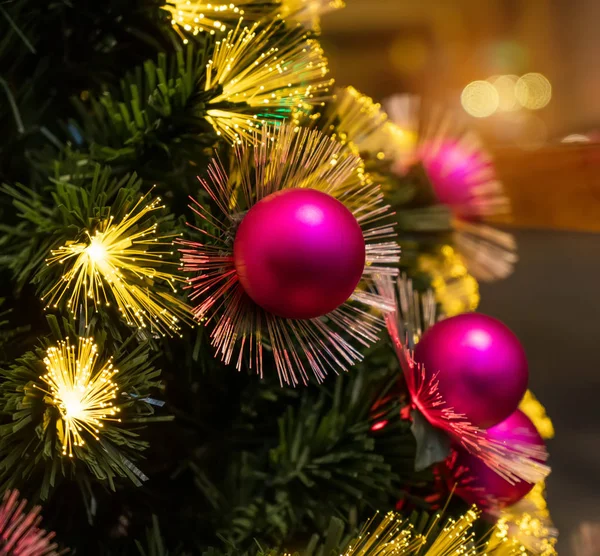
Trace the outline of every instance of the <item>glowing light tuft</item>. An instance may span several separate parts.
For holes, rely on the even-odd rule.
[[[329,70],[322,49],[316,41],[310,38],[303,28],[281,28],[275,23],[263,27],[258,23],[244,28],[241,23],[216,43],[212,58],[206,64],[205,91],[220,87],[220,93],[208,102],[207,119],[217,132],[235,143],[241,143],[242,139],[251,140],[252,132],[266,123],[278,123],[286,119],[294,119],[297,113],[309,112],[311,106],[323,103],[333,82],[327,75]]]
[[[102,364],[98,364],[98,349],[92,338],[80,338],[77,348],[69,343],[69,338],[48,349],[44,363],[48,372],[39,378],[48,386],[48,391],[42,390],[51,397],[52,403],[59,410],[61,419],[57,424],[58,433],[62,440],[63,455],[73,456],[73,448],[85,445],[84,436],[90,436],[97,440],[106,421],[120,421],[117,416],[120,408],[113,405],[119,388],[112,379],[119,371],[113,367],[112,358]]]
[[[68,267],[61,279],[43,298],[48,300],[47,308],[56,307],[68,296],[67,307],[76,314],[82,306],[86,325],[88,321],[88,299],[95,309],[102,305],[109,305],[113,299],[128,324],[144,328],[150,323],[163,335],[179,331],[179,320],[188,318],[188,308],[183,302],[168,293],[154,292],[153,288],[157,281],[165,284],[176,293],[175,282],[184,280],[171,273],[159,269],[160,266],[178,264],[163,261],[163,256],[172,254],[172,249],[159,249],[172,243],[172,236],[157,236],[157,224],[137,227],[149,213],[162,208],[159,198],[142,207],[143,196],[128,214],[117,223],[111,216],[103,221],[93,235],[87,230],[83,241],[69,242],[52,252],[46,262],[50,266],[59,264]]]
[[[282,0],[269,2],[253,0],[239,0],[223,4],[208,3],[201,0],[173,0],[162,7],[171,14],[171,23],[176,32],[185,40],[186,32],[196,35],[200,33],[207,33],[212,35],[230,30],[236,26],[242,17],[247,24],[262,20],[288,19],[302,24],[308,27],[318,28],[320,16],[333,10],[342,8],[346,5],[343,0]]]

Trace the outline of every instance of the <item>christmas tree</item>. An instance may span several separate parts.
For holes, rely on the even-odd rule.
[[[319,43],[319,15],[344,6],[337,0],[240,0],[221,5],[192,0],[108,0],[104,2],[19,0],[0,4],[0,266],[3,302],[0,373],[0,544],[5,554],[63,554],[217,555],[554,554],[555,534],[544,499],[545,440],[553,435],[552,425],[527,385],[527,361],[518,339],[501,322],[477,313],[478,281],[507,277],[516,259],[515,240],[486,221],[510,210],[490,157],[479,141],[444,110],[408,96],[391,97],[381,105],[352,88],[338,88],[329,73],[326,55]]]

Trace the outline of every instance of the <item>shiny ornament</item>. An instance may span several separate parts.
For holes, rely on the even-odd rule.
[[[390,337],[403,373],[404,383],[410,394],[411,402],[410,407],[413,418],[422,424],[426,420],[433,428],[442,430],[451,441],[484,462],[499,475],[512,484],[523,480],[532,483],[542,481],[551,470],[543,463],[547,458],[547,453],[544,447],[537,448],[502,442],[489,435],[487,430],[473,424],[465,414],[450,404],[441,393],[441,372],[430,372],[413,358],[412,341],[419,341],[422,330],[427,330],[422,338],[445,321],[433,325],[435,315],[431,312],[427,301],[413,296],[401,279],[398,284],[398,295],[393,281],[388,277],[383,277],[377,280],[377,289],[391,304],[396,303],[395,310],[386,315],[386,323]],[[376,415],[373,427],[382,428],[386,425],[385,420]],[[448,356],[453,356],[447,346],[443,346]]]
[[[198,240],[181,240],[183,269],[190,274],[190,298],[196,302],[194,313],[199,322],[215,321],[211,331],[212,343],[225,363],[234,361],[238,369],[248,366],[262,375],[264,359],[271,357],[282,383],[307,382],[309,372],[321,381],[329,371],[344,371],[361,359],[365,347],[376,341],[383,324],[380,312],[392,309],[385,298],[374,291],[374,278],[398,273],[399,250],[389,212],[380,189],[365,172],[360,158],[339,142],[315,130],[288,125],[271,128],[267,126],[255,132],[250,142],[235,145],[228,172],[218,159],[209,164],[208,179],[200,181],[214,202],[215,211],[197,201],[191,206],[198,218]]]
[[[477,505],[484,510],[493,512],[514,504],[521,500],[533,489],[534,485],[526,481],[508,482],[489,467],[479,458],[460,447],[456,446],[446,465],[450,473],[450,486],[456,485],[455,493],[469,503]],[[534,452],[545,447],[544,441],[529,418],[522,411],[518,410],[511,414],[508,418],[487,430],[487,435],[491,439],[504,444],[513,445],[519,445]]]
[[[339,201],[325,193],[311,189],[294,189],[272,193],[251,208],[240,224],[234,241],[234,263],[241,284],[247,294],[264,309],[277,316],[294,319],[310,319],[329,313],[349,299],[361,278],[365,263],[365,243],[361,228],[353,214]]]
[[[457,215],[470,217],[478,201],[478,189],[487,187],[489,183],[495,179],[495,175],[491,161],[484,151],[468,149],[458,141],[450,139],[442,141],[439,146],[423,144],[423,164],[439,202],[453,208]]]
[[[455,412],[464,415],[472,425],[482,428],[488,428],[502,421],[515,411],[527,388],[528,376],[528,366],[524,350],[516,336],[503,323],[491,317],[477,313],[468,313],[443,320],[431,327],[423,336],[415,349],[414,360],[421,365],[426,376],[437,378],[439,395]]]
[[[379,144],[384,158],[390,160],[393,173],[401,177],[407,175],[416,164],[424,168],[437,199],[449,212],[449,228],[453,233],[453,245],[462,258],[470,274],[478,280],[491,281],[505,278],[510,275],[517,260],[516,243],[512,235],[484,223],[489,219],[510,214],[510,204],[496,173],[492,159],[477,135],[461,126],[450,113],[434,107],[425,109],[417,97],[405,95],[396,95],[383,102],[390,119],[384,126],[380,126],[378,142],[371,140],[371,144]],[[414,137],[412,141],[401,140],[408,137]]]

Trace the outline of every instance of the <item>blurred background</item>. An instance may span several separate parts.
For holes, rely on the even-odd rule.
[[[339,85],[351,85],[379,101],[394,93],[414,93],[449,106],[481,133],[496,159],[499,172],[514,206],[510,225],[519,242],[520,262],[513,277],[497,284],[483,285],[481,311],[502,319],[521,337],[529,356],[532,388],[553,417],[557,435],[550,445],[553,472],[548,483],[550,507],[560,532],[559,554],[580,556],[600,554],[597,542],[591,543],[595,524],[600,522],[600,295],[598,290],[600,271],[600,67],[599,0],[346,0],[347,7],[322,18],[323,42]]]

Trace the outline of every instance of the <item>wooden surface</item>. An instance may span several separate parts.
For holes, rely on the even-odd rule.
[[[513,205],[513,218],[509,225],[521,228],[566,230],[600,232],[600,144],[560,145],[530,151],[510,150],[502,150],[494,153],[498,171]]]

